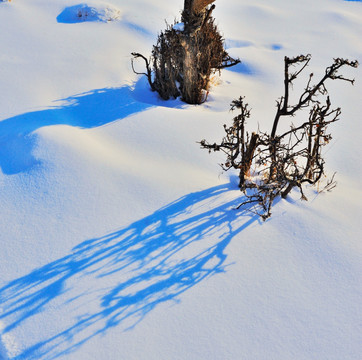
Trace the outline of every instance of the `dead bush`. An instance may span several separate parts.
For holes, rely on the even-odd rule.
[[[311,56],[300,55],[294,58],[285,57],[284,64],[284,94],[277,102],[277,109],[270,133],[257,130],[250,134],[246,129],[246,123],[250,116],[250,110],[243,97],[233,101],[230,109],[240,111],[234,118],[231,126],[224,125],[225,136],[220,143],[209,144],[205,139],[200,142],[202,148],[212,151],[223,151],[226,155],[226,161],[222,166],[224,170],[235,169],[239,170],[239,186],[246,196],[239,207],[249,204],[253,205],[251,209],[265,219],[271,215],[271,207],[275,199],[279,196],[285,198],[293,188],[298,188],[301,194],[302,199],[306,199],[303,190],[304,184],[316,185],[324,174],[324,166],[325,162],[322,155],[322,150],[330,141],[332,137],[329,131],[329,126],[340,119],[341,109],[332,107],[326,86],[327,80],[343,80],[352,83],[355,81],[344,77],[337,72],[343,67],[347,66],[357,68],[358,62],[339,58],[335,59],[332,65],[326,68],[324,75],[313,86],[314,75],[310,74],[306,85],[295,106],[290,104],[290,93],[293,83],[310,62]],[[278,134],[278,126],[283,118],[291,118],[303,109],[309,109],[309,116],[298,124],[291,123],[289,130]],[[326,189],[329,190],[335,186],[334,177],[327,184]],[[296,71],[291,71],[292,67],[297,67]]]
[[[141,74],[146,75],[152,91],[157,91],[162,99],[166,100],[180,96],[183,101],[192,104],[199,104],[205,101],[209,90],[210,76],[223,68],[233,66],[241,61],[232,59],[224,49],[224,40],[217,27],[214,19],[211,15],[216,5],[209,6],[215,0],[185,0],[182,16],[182,22],[169,27],[158,36],[157,42],[153,48],[150,60],[139,53],[132,53],[134,58],[142,58],[146,65],[146,72]],[[132,65],[135,72],[134,66],[132,60]]]

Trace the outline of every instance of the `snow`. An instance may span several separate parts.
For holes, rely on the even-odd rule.
[[[108,22],[118,20],[120,16],[121,11],[118,9],[112,6],[98,2],[93,3],[89,4],[83,4],[67,7],[57,16],[57,21],[61,23],[75,23],[85,21],[95,21]]]
[[[180,32],[184,31],[184,23],[182,22],[178,23],[177,23],[173,25],[173,29],[176,31],[180,31]]]
[[[179,19],[183,2],[133,0],[129,2],[119,0],[79,2],[74,0],[14,0],[1,3],[0,72],[0,359],[139,360],[180,359],[279,359],[358,360],[361,353],[361,274],[362,270],[360,160],[361,144],[362,82],[361,69],[346,69],[343,74],[356,79],[355,85],[333,82],[328,84],[333,105],[342,107],[341,121],[331,128],[333,139],[325,154],[327,171],[331,176],[336,171],[337,188],[330,193],[308,192],[309,202],[301,202],[297,192],[273,205],[272,217],[266,223],[249,213],[233,209],[241,202],[235,173],[223,173],[217,164],[224,160],[221,154],[200,150],[198,140],[218,141],[223,135],[223,124],[231,121],[229,102],[243,94],[252,109],[249,126],[270,129],[275,109],[275,101],[283,91],[283,57],[311,53],[313,58],[307,71],[322,74],[334,57],[362,60],[362,10],[360,1],[324,0],[246,2],[231,0],[228,5],[217,1],[214,14],[231,56],[240,57],[242,63],[223,72],[221,78],[215,77],[207,102],[199,106],[186,105],[179,100],[163,101],[149,90],[146,79],[134,74],[130,64],[132,50],[148,55],[161,29]],[[85,8],[90,15],[77,17],[78,12]]]

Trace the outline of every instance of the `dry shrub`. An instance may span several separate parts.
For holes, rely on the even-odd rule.
[[[285,199],[294,187],[299,189],[302,199],[306,200],[303,190],[305,185],[318,185],[325,172],[324,166],[325,162],[322,151],[332,138],[328,128],[339,119],[341,109],[332,107],[326,83],[332,80],[343,80],[353,84],[354,80],[339,74],[339,70],[344,67],[357,68],[358,62],[340,58],[334,59],[332,65],[326,68],[323,76],[313,85],[314,75],[310,75],[297,103],[291,104],[290,95],[294,82],[308,65],[311,59],[310,55],[301,55],[293,58],[285,57],[284,62],[284,94],[277,102],[277,109],[270,132],[263,132],[259,128],[251,133],[246,129],[250,114],[249,106],[242,97],[233,101],[230,108],[239,112],[234,118],[231,126],[224,125],[225,136],[220,143],[208,143],[205,139],[200,142],[202,148],[212,151],[223,151],[226,155],[226,161],[222,166],[223,170],[236,169],[239,173],[239,186],[244,196],[238,208],[252,205],[251,211],[266,219],[271,215],[271,208],[274,201],[279,196]],[[279,132],[279,126],[281,122],[292,119],[289,130]],[[334,175],[324,189],[330,190],[335,186]],[[303,115],[300,120],[293,119],[297,113]],[[304,110],[309,109],[309,115],[305,116]]]
[[[222,69],[236,64],[241,61],[232,59],[224,49],[224,41],[211,15],[215,5],[208,8],[203,7],[214,1],[185,1],[185,6],[182,16],[184,28],[180,31],[175,26],[168,26],[166,30],[160,33],[156,44],[153,48],[150,62],[142,55],[138,53],[132,53],[135,58],[141,57],[145,60],[147,71],[146,75],[153,91],[157,91],[162,99],[166,100],[180,96],[183,101],[192,104],[200,104],[206,100],[209,89],[211,75]]]

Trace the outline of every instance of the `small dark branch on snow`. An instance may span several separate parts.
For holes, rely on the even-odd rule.
[[[240,63],[241,63],[240,59],[234,59],[232,58],[228,55],[227,57],[223,59],[223,61],[222,65],[217,66],[215,69],[220,70],[227,68],[232,67]]]
[[[132,68],[133,72],[139,75],[145,75],[147,78],[152,91],[156,91],[155,90],[152,80],[152,72],[150,66],[149,60],[146,57],[139,53],[133,52],[130,54],[134,57],[131,60]],[[135,70],[134,65],[134,59],[138,59],[136,58],[141,58],[145,61],[147,73],[140,73]]]

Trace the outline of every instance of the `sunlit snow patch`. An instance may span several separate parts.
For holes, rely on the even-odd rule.
[[[17,344],[14,340],[12,336],[6,333],[5,334],[3,333],[5,326],[1,321],[0,324],[0,360],[5,360],[14,358],[15,356],[19,355],[20,351]]]
[[[58,15],[57,20],[60,23],[78,23],[80,22],[91,21],[108,22],[118,20],[121,18],[121,11],[112,5],[107,4],[98,2],[96,3],[81,4],[72,6],[66,8]]]

